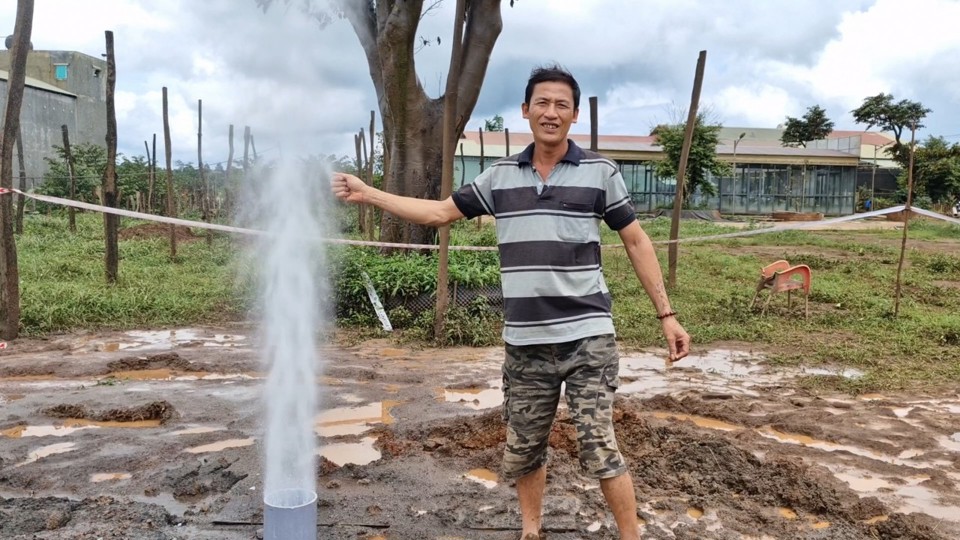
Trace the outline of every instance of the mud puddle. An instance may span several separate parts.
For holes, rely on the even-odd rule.
[[[779,370],[751,352],[710,351],[669,367],[658,353],[624,353],[615,421],[637,492],[645,539],[873,540],[879,538],[942,540],[960,537],[960,395],[810,396],[793,382],[818,370]],[[0,430],[19,429],[19,437],[0,438],[0,537],[14,539],[145,538],[252,539],[262,518],[262,381],[255,377],[259,362],[248,340],[219,340],[219,345],[215,336],[247,333],[200,329],[200,337],[166,331],[133,338],[123,333],[62,338],[71,347],[4,356],[0,384]],[[321,389],[323,407],[313,420],[317,439],[319,512],[325,540],[386,539],[517,540],[520,522],[513,483],[499,477],[505,433],[499,408],[502,349],[410,349],[380,339],[327,354]],[[597,482],[582,475],[576,453],[576,433],[562,408],[550,438],[550,466],[543,514],[550,540],[614,539],[618,536]],[[144,354],[102,350],[102,343],[134,343],[167,348]],[[117,380],[122,372],[152,372],[158,380]],[[214,384],[205,374],[249,374]],[[42,387],[74,376],[80,385]],[[133,430],[133,424],[92,426],[102,422],[150,422]],[[857,377],[857,372],[827,369],[827,375]]]

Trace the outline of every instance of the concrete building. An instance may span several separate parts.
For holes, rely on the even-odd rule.
[[[31,185],[39,180],[48,169],[44,157],[57,158],[53,145],[62,146],[61,125],[68,125],[71,144],[90,143],[105,146],[106,128],[106,60],[73,51],[32,51],[28,52],[24,96],[21,112],[21,130],[24,146],[24,160]],[[0,107],[5,107],[10,56],[10,50],[0,50]]]
[[[716,196],[693,195],[691,201],[694,206],[734,214],[766,214],[777,211],[821,212],[827,215],[844,215],[855,212],[858,171],[862,165],[864,148],[868,148],[872,157],[873,146],[864,144],[864,133],[858,132],[853,136],[836,137],[822,143],[808,144],[808,148],[784,148],[779,141],[781,131],[776,129],[723,128],[717,150],[718,156],[736,167],[733,175],[721,178],[709,177],[718,192]],[[676,184],[674,178],[658,178],[655,173],[656,162],[665,156],[653,136],[598,136],[598,151],[617,162],[638,211],[650,213],[673,204]],[[497,158],[517,153],[533,141],[530,133],[510,133],[508,150],[504,133],[490,132],[483,134],[483,161],[482,165],[478,132],[467,132],[460,141],[455,166],[455,187],[470,182]],[[583,148],[589,148],[589,135],[574,134],[570,137]]]

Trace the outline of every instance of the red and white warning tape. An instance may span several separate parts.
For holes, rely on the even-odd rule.
[[[232,233],[255,235],[269,235],[266,231],[160,216],[32,193],[27,193],[17,189],[0,188],[0,194],[15,193],[39,201],[64,206],[144,220],[183,226],[208,229]],[[870,212],[850,215],[825,220],[805,222],[792,222],[780,225],[740,231],[716,235],[682,238],[675,241],[663,240],[654,241],[653,244],[687,243],[736,238],[808,228],[828,226],[902,211],[906,208],[903,205]],[[317,237],[317,241],[338,245],[349,245],[403,249],[440,249],[437,245],[394,243]],[[913,207],[912,211],[918,214],[960,225],[960,219],[954,218],[919,208]],[[458,246],[450,245],[449,250],[470,251],[497,251],[496,246]],[[622,248],[622,244],[604,244],[602,248]]]

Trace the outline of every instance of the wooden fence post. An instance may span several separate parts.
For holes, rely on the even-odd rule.
[[[162,87],[162,108],[164,133],[166,168],[166,184],[167,196],[166,213],[168,217],[175,218],[177,214],[177,208],[173,184],[172,159],[171,136],[169,123],[168,98],[167,87]],[[169,234],[170,244],[170,257],[172,261],[176,261],[177,249],[176,229],[174,224],[170,224]]]
[[[27,54],[30,44],[34,6],[33,0],[18,0],[13,41],[10,53],[10,66],[7,83],[6,107],[4,112],[3,133],[0,143],[0,188],[12,189],[12,164],[13,146],[19,129],[22,100],[24,91]],[[13,206],[11,197],[0,197],[0,326],[0,338],[8,340],[16,339],[19,331],[20,311],[19,272],[15,239],[13,231]]]
[[[69,177],[69,197],[71,201],[76,200],[76,181],[75,166],[73,158],[69,139],[68,126],[65,124],[61,126],[64,149]],[[68,217],[69,231],[76,234],[75,208],[71,205],[68,209]]]
[[[681,155],[676,177],[676,191],[671,226],[670,238],[671,242],[668,249],[668,287],[673,288],[676,284],[676,268],[678,256],[678,245],[676,241],[679,235],[679,228],[682,206],[686,169],[694,130],[696,123],[701,90],[706,58],[706,51],[704,50],[699,53],[695,77]]]
[[[103,180],[103,190],[105,206],[112,208],[118,208],[116,180],[117,130],[115,107],[116,66],[115,60],[113,31],[106,31],[107,76],[106,97],[107,119],[107,132],[106,136],[107,152],[107,160],[106,169]],[[108,283],[113,284],[117,282],[119,257],[118,248],[118,238],[119,216],[114,214],[104,213],[105,239],[105,259],[106,279]]]
[[[444,200],[451,195],[453,180],[453,165],[458,137],[456,112],[458,100],[458,89],[461,67],[463,30],[465,18],[465,0],[456,0],[454,34],[444,97],[442,163],[440,200]],[[438,265],[437,288],[434,328],[434,339],[443,340],[446,314],[449,302],[448,264],[449,252],[450,225],[440,226]]]
[[[202,158],[202,99],[198,99],[198,131],[197,135],[198,145],[198,165],[201,195],[200,200],[202,220],[209,224],[211,220],[211,212],[210,208],[212,202],[209,185],[205,173]],[[206,229],[206,239],[208,246],[212,245],[213,238],[211,229]]]
[[[19,170],[19,189],[25,193],[27,189],[26,172],[24,160],[24,154],[22,140],[22,125],[18,131],[16,143],[17,143],[17,150]],[[17,195],[17,202],[15,224],[15,234],[22,234],[23,230],[23,216],[26,196],[21,195]]]
[[[370,114],[369,137],[370,142],[369,145],[370,151],[367,163],[367,177],[372,186],[374,182],[374,161],[375,151],[374,147],[375,125],[375,111],[371,109]],[[374,221],[375,207],[369,204],[366,214],[366,222],[367,238],[370,242],[374,240]]]
[[[224,180],[225,201],[224,205],[228,217],[232,211],[233,199],[233,189],[231,183],[232,162],[234,155],[234,125],[230,123],[228,131],[228,158],[226,166],[225,181]]]

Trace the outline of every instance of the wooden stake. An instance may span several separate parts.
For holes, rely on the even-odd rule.
[[[465,16],[465,0],[456,0],[454,32],[450,62],[447,77],[444,100],[442,162],[440,199],[444,200],[451,196],[453,180],[453,163],[458,137],[456,111],[458,99],[458,87],[460,76],[462,52],[462,39]],[[443,339],[445,319],[449,301],[448,269],[450,226],[446,225],[440,228],[437,286],[437,297],[435,313],[434,338],[438,340]]]
[[[162,108],[164,131],[166,170],[167,204],[166,212],[168,217],[176,217],[177,213],[177,206],[174,191],[173,182],[171,138],[169,122],[168,101],[167,87],[162,87]],[[169,232],[170,246],[170,257],[172,261],[176,261],[177,251],[177,243],[175,225],[170,224]]]
[[[354,138],[356,158],[356,168],[358,175],[362,181],[364,174],[364,165],[362,153],[362,147],[365,147],[365,139],[362,128],[358,134],[354,134]],[[361,204],[358,209],[358,230],[362,238],[365,235],[365,205]]]
[[[229,216],[232,211],[233,199],[233,188],[231,184],[231,177],[232,165],[234,154],[234,125],[230,123],[228,131],[228,157],[226,169],[224,186],[225,192],[225,201],[226,211]]]
[[[913,174],[915,150],[915,143],[916,121],[911,126],[911,137],[908,170],[908,187],[907,198],[904,210],[904,224],[895,287],[895,296],[894,317],[898,317],[901,297],[901,278],[908,236],[908,229],[912,211],[911,212],[914,179]]]
[[[0,142],[0,188],[12,189],[12,164],[13,148],[20,124],[20,114],[25,84],[27,55],[30,45],[34,7],[34,0],[18,0],[13,41],[10,53],[10,66],[7,83],[6,105],[3,118],[3,133]],[[19,332],[20,308],[19,273],[16,246],[13,228],[13,212],[12,197],[0,197],[0,338],[11,340],[16,338]]]
[[[598,151],[598,100],[597,96],[589,96],[590,118],[590,149],[594,152]]]
[[[154,178],[151,166],[151,154],[149,144],[147,140],[144,141],[147,163],[147,168],[148,190],[146,198],[148,213],[152,211],[151,203],[154,187]]]
[[[481,126],[478,130],[480,150],[479,163],[480,172],[483,173],[485,166],[485,152],[483,134],[483,129]]]
[[[673,288],[676,284],[676,270],[678,254],[678,245],[676,241],[679,235],[679,228],[684,192],[684,184],[686,171],[694,129],[696,124],[699,103],[706,58],[706,51],[702,50],[699,54],[690,106],[684,136],[684,140],[679,164],[676,177],[676,192],[672,217],[670,237],[671,242],[668,249],[668,287]]]
[[[22,125],[20,130],[19,128],[16,142],[19,168],[19,189],[25,193],[27,189],[26,171],[24,160],[24,154],[22,140]],[[17,203],[15,223],[15,234],[22,234],[23,228],[23,218],[25,202],[25,196],[17,194]]]
[[[111,208],[118,208],[118,202],[116,182],[117,130],[115,106],[116,68],[114,49],[113,31],[106,31],[107,77],[106,93],[107,125],[106,143],[107,147],[107,162],[103,182],[104,205]],[[113,284],[117,282],[119,257],[118,248],[118,238],[119,216],[114,214],[104,213],[105,239],[105,273],[107,282]]]
[[[211,205],[212,201],[210,192],[210,188],[205,173],[202,158],[202,99],[198,99],[198,131],[197,135],[198,143],[198,165],[201,194],[200,200],[202,220],[208,224],[211,220]],[[206,229],[206,239],[208,246],[212,245],[213,238],[211,229]]]
[[[367,177],[371,186],[374,182],[374,170],[375,148],[374,144],[375,128],[375,111],[371,109],[370,113],[369,136],[370,142],[369,147],[370,149],[369,158],[367,162]],[[374,240],[374,219],[375,207],[369,204],[366,214],[366,224],[367,238],[370,242]]]
[[[249,126],[245,126],[244,131],[244,142],[243,165],[243,169],[244,181],[248,180],[247,179],[249,164],[249,148],[252,140],[251,131]]]
[[[510,152],[510,148],[509,129],[504,128],[505,146],[505,157],[511,155]]]
[[[72,201],[76,199],[76,181],[75,166],[71,150],[67,124],[61,126],[64,149],[69,176],[69,197]],[[68,215],[69,231],[76,234],[75,207],[68,207]]]

